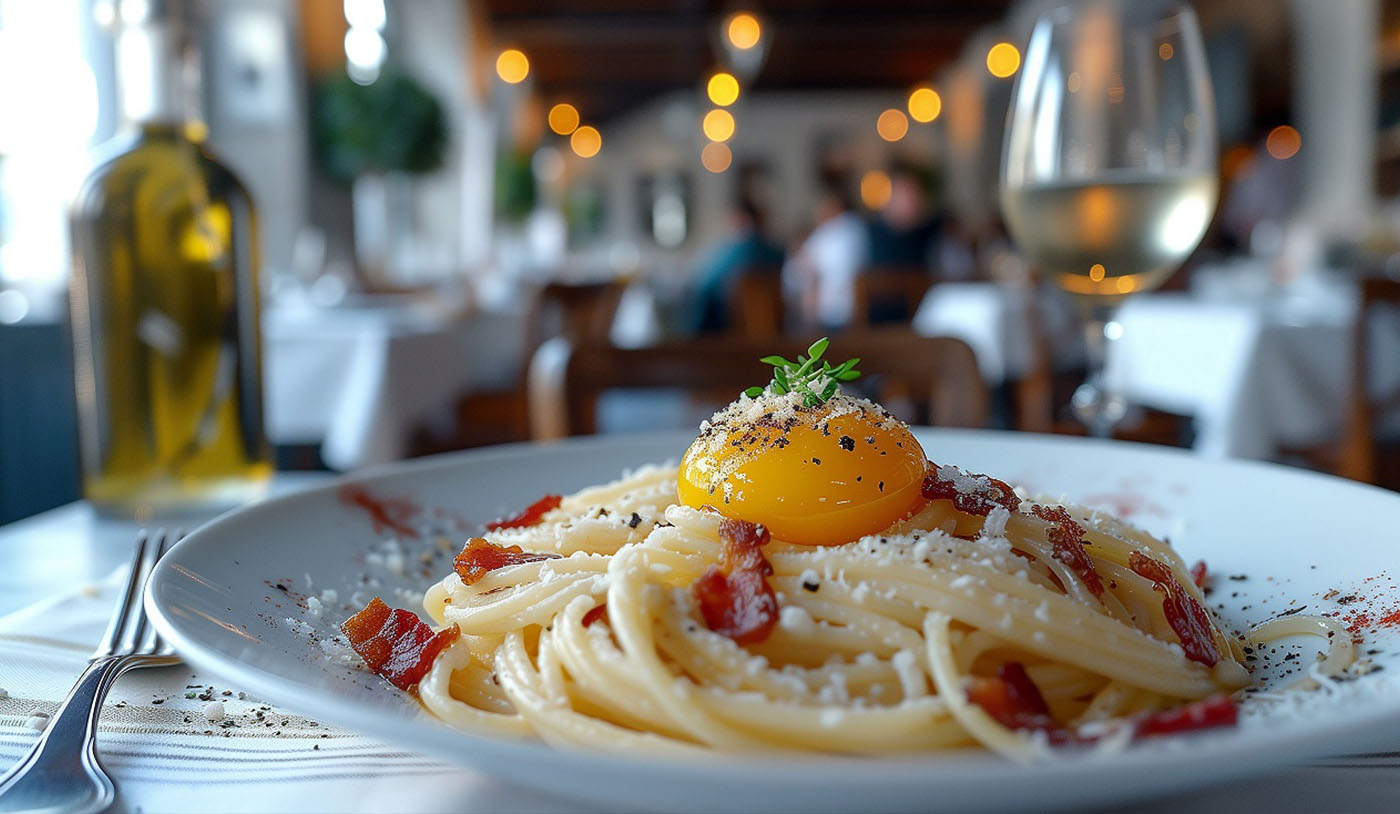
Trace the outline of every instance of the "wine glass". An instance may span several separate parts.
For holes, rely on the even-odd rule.
[[[1217,195],[1217,151],[1214,101],[1198,24],[1191,8],[1130,0],[1099,0],[1051,9],[1038,19],[1029,42],[1025,63],[1013,90],[1002,163],[1001,201],[1009,231],[1034,264],[1076,298],[1085,315],[1089,375],[1071,400],[1075,413],[1094,436],[1108,437],[1127,410],[1126,401],[1106,384],[1103,373],[1107,342],[1122,334],[1112,315],[1125,297],[1157,287],[1195,249],[1214,211]]]

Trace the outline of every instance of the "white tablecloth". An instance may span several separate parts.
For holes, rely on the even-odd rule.
[[[264,320],[264,370],[268,436],[276,443],[320,443],[323,460],[332,468],[344,470],[404,458],[414,428],[438,426],[452,419],[455,400],[473,389],[506,386],[515,379],[524,351],[524,314],[519,311],[477,312],[460,321],[443,322],[404,308],[344,308],[340,309],[269,309]]]
[[[1032,316],[1039,322],[1041,335],[1048,344],[1044,351],[1053,364],[1071,364],[1082,359],[1083,346],[1067,301],[1057,292],[981,282],[952,282],[935,284],[921,303],[912,321],[913,331],[926,336],[952,336],[963,340],[973,349],[985,382],[993,386],[1020,378],[1031,369],[1034,343],[1042,340],[1034,333]]]
[[[1118,313],[1123,336],[1109,346],[1107,370],[1109,381],[1133,402],[1194,416],[1197,451],[1215,457],[1272,458],[1284,447],[1318,444],[1338,437],[1347,408],[1354,366],[1353,334],[1358,305],[1357,289],[1344,281],[1317,276],[1301,280],[1285,291],[1224,301],[1215,297],[1180,294],[1150,295],[1129,300]],[[1368,326],[1375,355],[1367,380],[1376,393],[1394,387],[1400,376],[1400,321],[1381,314]]]

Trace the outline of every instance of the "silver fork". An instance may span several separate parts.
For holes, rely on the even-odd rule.
[[[159,531],[150,536],[143,532],[138,539],[128,581],[101,644],[93,654],[90,663],[29,753],[0,779],[0,812],[62,812],[84,814],[106,810],[115,799],[115,785],[98,760],[95,745],[98,719],[106,693],[119,676],[131,668],[172,665],[180,661],[147,621],[142,601],[145,583],[156,562],[179,536]]]

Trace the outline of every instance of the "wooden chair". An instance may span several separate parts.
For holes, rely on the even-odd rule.
[[[596,403],[602,392],[622,389],[677,388],[702,395],[722,393],[721,401],[730,400],[748,386],[768,382],[772,369],[757,360],[775,352],[793,358],[809,344],[792,338],[759,343],[731,337],[676,343],[641,349],[621,349],[600,345],[572,345],[554,339],[542,346],[532,362],[530,373],[530,420],[533,438],[548,439],[596,432]],[[908,395],[920,411],[913,419],[947,426],[982,427],[986,417],[987,395],[972,350],[960,340],[946,337],[919,337],[904,329],[845,334],[832,339],[833,354],[840,359],[858,355],[870,381],[879,381]]]
[[[457,403],[455,437],[444,439],[419,438],[415,448],[417,454],[525,440],[530,437],[527,378],[529,360],[540,345],[554,336],[564,337],[573,343],[606,344],[625,286],[621,281],[582,283],[549,283],[538,290],[526,319],[525,357],[515,381],[502,390],[472,392]]]
[[[767,341],[782,334],[785,322],[785,306],[780,268],[757,267],[745,270],[734,279],[727,296],[730,335],[749,341]]]
[[[1385,444],[1376,437],[1376,419],[1388,412],[1400,409],[1400,388],[1373,398],[1370,389],[1370,374],[1376,354],[1371,342],[1370,327],[1372,315],[1387,307],[1393,317],[1400,319],[1400,281],[1387,278],[1370,278],[1362,281],[1361,290],[1362,297],[1354,333],[1354,366],[1348,408],[1340,444],[1333,457],[1335,465],[1327,468],[1341,476],[1365,482],[1396,486],[1400,472],[1386,470],[1381,463],[1394,463],[1400,456],[1400,449],[1395,449],[1396,444]],[[1383,447],[1387,454],[1379,454]]]
[[[863,269],[857,274],[854,283],[854,300],[851,327],[855,329],[868,328],[872,323],[872,314],[875,309],[886,309],[897,315],[902,315],[901,320],[906,324],[912,319],[933,281],[926,269],[917,267],[871,266]]]

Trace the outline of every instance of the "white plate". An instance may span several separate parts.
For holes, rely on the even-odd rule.
[[[146,602],[159,631],[195,666],[290,710],[564,795],[610,804],[668,809],[799,810],[1049,807],[1111,802],[1199,786],[1315,757],[1372,747],[1400,729],[1400,626],[1384,626],[1363,645],[1384,670],[1303,698],[1289,714],[1249,717],[1239,729],[1145,743],[1114,754],[1079,755],[1047,765],[1017,766],[985,753],[968,751],[886,759],[745,756],[684,764],[643,757],[626,759],[469,735],[444,727],[383,681],[324,655],[299,619],[329,637],[358,589],[363,599],[378,592],[392,605],[421,609],[395,591],[421,589],[448,571],[449,551],[425,567],[418,556],[434,545],[405,546],[408,577],[391,578],[394,557],[362,511],[347,507],[329,486],[275,499],[223,516],[194,532],[163,559],[151,580]],[[1210,601],[1237,627],[1270,617],[1296,599],[1315,612],[1389,612],[1397,593],[1386,568],[1395,566],[1400,543],[1400,494],[1270,465],[1205,461],[1183,453],[1138,445],[988,432],[921,430],[919,436],[931,458],[1028,485],[1031,489],[1116,508],[1146,529],[1168,535],[1187,559],[1206,558],[1218,584]],[[668,434],[595,438],[548,445],[504,447],[388,466],[353,480],[380,496],[409,496],[421,506],[448,509],[433,516],[450,524],[449,515],[480,524],[549,492],[566,492],[611,479],[640,464],[678,459],[690,437]],[[304,609],[309,579],[312,593],[334,588],[344,606],[318,620]]]

